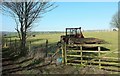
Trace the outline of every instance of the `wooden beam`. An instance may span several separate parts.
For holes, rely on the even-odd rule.
[[[82,59],[83,61],[82,54],[82,46],[80,46],[80,49],[81,53],[80,51],[81,59],[81,65],[82,63]]]
[[[64,64],[67,65],[67,59],[66,48],[66,43],[64,43]]]
[[[63,44],[61,48],[62,50],[62,63],[64,63],[64,49]]]
[[[68,55],[66,56],[73,57],[81,57],[81,55]]]
[[[99,50],[98,54],[99,60],[99,67],[101,70],[101,64],[100,53],[101,47],[98,47],[98,52]]]
[[[94,51],[90,50],[92,51],[88,50],[82,50],[82,52],[97,52],[103,53],[110,52],[108,51]],[[80,50],[67,50],[67,52],[81,52]]]
[[[67,46],[92,46],[96,47],[103,46],[102,44],[67,44]]]

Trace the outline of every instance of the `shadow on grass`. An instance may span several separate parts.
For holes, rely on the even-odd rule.
[[[2,52],[4,53],[2,53],[3,55],[2,59],[3,57],[3,64],[2,65],[4,69],[2,70],[3,74],[12,73],[19,71],[25,70],[38,69],[42,67],[44,67],[51,64],[50,63],[50,62],[46,64],[38,65],[37,67],[37,64],[44,62],[44,58],[43,58],[36,60],[35,61],[34,57],[30,58],[25,57],[27,58],[19,62],[15,62],[13,61],[16,60],[17,61],[18,57],[14,55],[16,55],[16,51],[11,50],[13,49],[7,48],[3,48]],[[53,44],[49,44],[47,49],[49,53],[50,52],[52,51],[50,50],[55,51],[56,47],[55,49],[56,45],[56,43],[51,43]],[[24,66],[14,66],[16,65],[25,64],[29,62],[27,61],[33,61],[28,64]],[[36,50],[38,48],[42,48],[43,46],[44,45],[46,44],[43,44],[42,43],[42,47],[36,47]],[[5,62],[9,62],[6,64],[5,63]],[[12,62],[9,63],[10,60]],[[12,66],[14,67],[9,67]],[[7,67],[9,68],[4,68]],[[19,57],[20,59],[20,56]]]
[[[32,41],[30,42],[35,42],[44,40],[46,39],[30,39],[26,41],[28,42]]]
[[[13,61],[19,59],[19,58],[24,56],[20,55],[20,49],[17,45],[16,47],[14,46],[6,48],[2,48],[2,61],[6,61],[9,60]]]
[[[36,66],[36,64],[35,63],[31,63],[28,65],[23,67],[21,66],[16,67],[8,69],[6,69],[2,71],[3,73],[2,72],[3,75],[16,72],[19,71],[25,70],[38,69],[40,70],[40,68],[50,65],[52,63],[49,63],[41,65]],[[37,64],[39,64],[38,62]]]
[[[29,61],[33,59],[33,58],[34,57],[23,60],[19,62],[17,62],[13,64],[14,63],[2,64],[3,67],[6,66],[17,64],[15,65],[20,64],[21,64],[25,62]]]
[[[11,50],[13,49],[7,48],[2,48],[2,58],[4,58],[3,61],[7,61],[7,59],[10,60],[8,59],[12,60],[14,56],[11,55],[15,52]]]
[[[27,42],[35,42],[44,40],[46,39],[31,39],[27,40]],[[5,40],[5,41],[9,42],[13,42],[11,43],[15,42],[15,38],[14,41],[12,38],[11,41],[9,37],[8,36]],[[20,40],[18,39],[16,39],[16,42],[20,42]]]
[[[4,36],[4,38],[18,38],[18,36]]]

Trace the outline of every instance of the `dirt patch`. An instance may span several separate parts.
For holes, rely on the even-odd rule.
[[[66,65],[57,65],[59,66],[54,65],[51,65],[47,66],[41,69],[42,72],[38,74],[108,74],[108,72],[104,70],[102,70],[96,67],[90,66],[82,67],[78,66]]]

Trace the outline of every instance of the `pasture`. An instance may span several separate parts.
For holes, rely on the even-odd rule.
[[[102,31],[104,32],[83,32],[83,36],[84,34],[85,38],[89,38],[87,37],[92,38],[90,37],[94,38],[92,37],[97,38],[98,38],[106,41],[107,43],[106,44],[102,44],[103,46],[109,49],[110,49],[110,51],[108,55],[105,56],[116,57],[119,55],[117,53],[113,54],[112,52],[118,52],[118,32],[114,31],[110,31],[108,32]],[[48,39],[48,43],[51,44],[56,43],[60,40],[60,36],[66,34],[64,33],[39,33],[41,34],[38,33],[34,35],[37,35],[34,37],[30,36],[30,38],[29,36],[27,41],[29,42],[30,40],[33,46],[37,46],[41,44],[45,43],[46,39]],[[14,36],[10,39],[13,40],[18,39],[18,38]]]
[[[105,32],[107,31],[103,31],[101,32],[83,32],[84,37],[86,38],[90,37],[88,38],[93,37],[91,38],[95,37],[93,38],[98,38],[106,41],[108,43],[104,44],[100,44],[106,48],[110,49],[111,50],[101,55],[105,57],[111,57],[118,58],[118,33],[117,31],[113,31]],[[27,42],[28,46],[30,41],[31,41],[31,47],[41,47],[41,45],[44,45],[46,41],[46,39],[48,40],[48,44],[53,46],[52,47],[51,49],[48,49],[48,52],[51,52],[54,48],[57,43],[60,39],[60,36],[66,34],[64,33],[33,33],[37,36],[33,37],[33,36],[28,37]],[[13,34],[9,35],[4,39],[7,39],[9,41],[10,36],[11,38],[11,40],[14,41],[15,39],[19,40],[19,38],[15,35],[17,34],[11,35]],[[29,71],[25,71],[21,72],[20,70],[20,73],[28,72],[30,73]],[[29,63],[29,62],[25,63],[24,62],[24,66]],[[17,73],[19,73],[18,71]]]

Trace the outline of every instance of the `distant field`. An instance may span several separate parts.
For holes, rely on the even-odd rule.
[[[113,52],[117,52],[118,50],[118,32],[114,31],[116,32],[83,32],[83,34],[85,37],[85,38],[89,37],[93,37],[97,38],[102,39],[108,42],[108,44],[102,44],[103,46],[109,49],[110,49],[109,55],[108,53],[106,56],[112,56],[116,57],[119,55],[117,53],[113,53]],[[27,41],[31,41],[32,43],[32,45],[38,45],[44,43],[45,43],[46,39],[48,39],[49,44],[53,43],[57,43],[60,39],[60,36],[65,34],[63,33],[37,33],[35,37],[31,37],[33,36],[29,37]],[[16,38],[14,35],[12,38],[12,40],[17,39],[19,38]]]
[[[92,37],[102,39],[106,41],[107,42],[109,43],[105,44],[102,44],[103,47],[110,49],[111,50],[101,55],[101,57],[104,57],[109,58],[111,59],[105,59],[111,62],[107,62],[106,60],[106,62],[101,60],[101,64],[108,64],[105,66],[100,66],[103,68],[107,68],[111,70],[112,69],[118,70],[118,67],[115,66],[118,66],[117,60],[118,56],[118,32],[114,31],[116,32],[83,32],[84,37],[86,38],[90,37],[88,38]],[[34,50],[35,52],[36,47],[40,48],[44,46],[43,44],[45,44],[47,38],[50,45],[51,44],[48,50],[50,52],[49,55],[51,52],[55,52],[56,50],[54,43],[56,43],[60,40],[60,36],[66,34],[64,33],[37,33],[34,35],[36,35],[35,37],[31,36],[27,39],[27,41],[28,45],[31,40],[31,47],[34,47],[35,45],[35,48],[32,48],[32,52]],[[20,66],[21,67],[26,67],[26,66],[31,64],[38,65],[39,65],[43,62],[39,62],[41,63],[39,64],[36,63],[40,60],[35,61],[34,59],[26,60],[25,58],[25,62],[19,64],[15,64],[14,67],[17,67],[17,69],[22,69],[18,67]],[[32,69],[30,71],[28,70],[17,71],[16,73],[26,74],[26,73],[30,74],[32,73],[36,73],[40,70]],[[6,38],[9,42],[11,36],[11,40],[14,41],[16,39],[20,39],[15,35],[17,34],[10,34],[9,36],[8,34]],[[9,68],[8,67],[7,65],[4,69],[6,69],[12,68],[11,65],[10,64]],[[41,55],[37,52],[36,57],[37,55],[39,56]],[[111,66],[109,66],[108,63],[111,64],[113,65]],[[4,52],[6,57],[7,53]],[[57,68],[56,70],[58,69],[59,70],[62,68]],[[114,71],[113,73],[109,72],[111,73],[109,74],[114,74]],[[118,73],[117,71],[115,74]],[[42,44],[43,46],[40,45]],[[8,54],[9,56],[9,51]],[[12,71],[11,69],[9,70]],[[55,67],[56,69],[56,66]],[[78,66],[77,67],[78,69]],[[51,69],[50,70],[51,72]]]
[[[102,39],[108,42],[108,44],[103,44],[103,46],[109,49],[110,49],[110,51],[107,55],[106,53],[106,56],[113,57],[118,57],[118,53],[115,52],[118,52],[118,32],[85,32],[83,33],[85,37],[95,37],[101,39]]]
[[[111,58],[111,56],[116,57],[118,57],[118,54],[116,53],[110,52],[112,51],[117,52],[118,50],[118,32],[83,32],[83,35],[86,37],[93,37],[97,38],[102,39],[108,42],[108,44],[103,44],[103,46],[109,49],[110,49],[110,50],[109,54],[106,54],[106,56],[110,56]],[[33,37],[29,38],[29,40],[33,40],[33,45],[34,44],[38,44],[46,42],[45,41],[45,39],[48,39],[49,41],[49,43],[55,43],[59,41],[60,40],[60,36],[65,34],[63,33],[49,33],[51,34],[47,33],[43,33],[45,34],[39,34],[35,36],[37,37]],[[35,40],[40,40],[38,41],[34,41]]]

